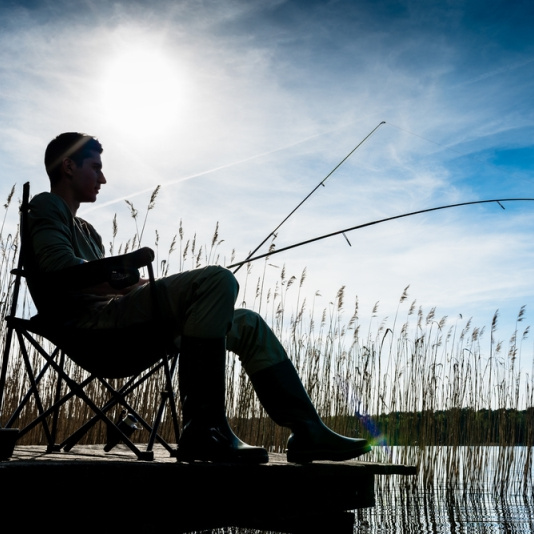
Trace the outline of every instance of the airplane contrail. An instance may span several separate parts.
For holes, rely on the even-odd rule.
[[[208,170],[164,182],[160,184],[161,188],[173,185],[195,178],[207,175],[212,173],[248,162],[269,155],[286,150],[315,138],[334,132],[346,127],[345,125],[306,137],[300,140],[278,148],[253,155],[249,157],[213,168]],[[156,186],[153,186],[104,202],[99,203],[83,211],[89,212],[115,204],[119,202],[127,200],[146,193],[152,193]]]

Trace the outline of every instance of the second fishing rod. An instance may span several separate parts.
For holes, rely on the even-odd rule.
[[[368,139],[386,122],[382,121],[345,156],[317,185],[282,221],[275,227],[247,257],[244,261],[240,263],[234,271],[234,274],[246,263],[248,259],[252,258],[256,253],[271,237],[275,237],[277,232],[281,227],[320,187],[324,185],[327,180],[351,155]]]

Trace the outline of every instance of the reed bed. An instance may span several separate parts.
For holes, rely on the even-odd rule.
[[[329,309],[318,310],[306,286],[306,269],[296,275],[287,273],[284,267],[273,287],[266,287],[264,265],[258,274],[249,265],[242,288],[240,303],[260,312],[278,335],[299,373],[321,416],[332,429],[345,435],[366,437],[375,445],[367,460],[417,464],[420,474],[414,479],[403,478],[401,483],[428,486],[492,487],[497,494],[509,491],[532,495],[534,431],[534,374],[522,371],[521,361],[532,361],[532,348],[526,349],[529,327],[523,325],[524,307],[519,310],[515,330],[506,343],[498,339],[498,312],[489,328],[473,326],[470,320],[437,318],[435,308],[426,312],[409,299],[409,287],[401,294],[395,317],[378,320],[378,306],[372,310],[373,319],[365,328],[361,322],[358,299],[354,298],[352,308],[347,311],[345,289],[340,287]],[[229,353],[227,378],[227,412],[236,433],[248,443],[263,445],[276,452],[283,451],[289,430],[275,426],[261,407],[237,357]],[[158,275],[220,262],[218,226],[208,246],[199,246],[196,236],[187,238],[181,221],[167,250],[162,254],[157,232],[154,242]],[[5,215],[0,230],[0,349],[3,355],[6,339],[5,316],[9,311],[12,293],[10,271],[15,266],[19,245],[17,228],[5,231]],[[1,421],[4,425],[28,386],[21,358],[13,358],[9,369]],[[129,205],[136,227],[136,235],[125,244],[116,245],[117,222],[114,218],[110,252],[118,254],[142,246],[147,214],[155,206],[157,188],[149,201],[144,219],[138,225],[138,211]],[[91,415],[82,404],[72,401],[61,410],[59,434],[66,437]],[[150,383],[134,399],[141,414],[151,417],[159,384]],[[84,440],[94,443],[105,442],[105,428],[97,425]],[[32,314],[32,306],[28,294],[24,291],[18,313],[24,317]],[[46,377],[42,386],[47,401],[52,399],[55,386],[54,377]],[[15,426],[23,427],[36,413],[36,406],[31,403]],[[23,438],[25,443],[41,443],[44,437],[38,427]],[[391,477],[381,482],[384,489],[401,481]],[[12,208],[14,188],[4,206],[6,212]],[[163,432],[170,432],[170,421],[165,420]],[[106,392],[98,390],[92,393],[104,398]],[[84,374],[83,370],[73,368],[71,372]],[[13,354],[19,353],[14,341]]]

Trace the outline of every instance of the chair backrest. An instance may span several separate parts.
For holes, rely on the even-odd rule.
[[[23,196],[20,208],[19,251],[17,262],[17,267],[10,272],[14,277],[13,288],[11,296],[11,302],[9,308],[9,313],[5,320],[16,316],[18,302],[22,277],[23,277],[23,249],[24,245],[22,237],[26,233],[27,216],[23,215],[27,213],[29,201],[30,188],[29,181],[23,185]],[[9,351],[12,343],[14,330],[11,328],[7,328],[6,337],[4,343],[4,350],[2,360],[2,366],[0,372],[0,413],[2,413],[3,403],[3,397],[6,381],[9,358]]]
[[[29,181],[23,185],[23,195],[20,207],[19,228],[19,250],[17,262],[17,267],[10,272],[14,277],[14,281],[9,316],[14,317],[16,316],[18,301],[22,279],[25,275],[24,270],[24,259],[26,251],[27,241],[24,237],[27,232],[27,216],[29,203],[30,187]]]

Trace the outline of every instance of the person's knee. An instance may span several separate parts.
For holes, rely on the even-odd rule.
[[[227,337],[227,349],[238,355],[246,371],[250,375],[264,368],[271,366],[287,359],[287,354],[279,340],[266,323],[261,315],[251,310],[241,308],[235,310],[232,328]]]
[[[214,283],[225,291],[227,291],[236,297],[239,290],[239,284],[236,278],[233,273],[229,270],[223,267],[219,266],[208,266],[206,268],[210,277]]]
[[[237,280],[231,271],[219,266],[208,266],[169,276],[156,281],[162,293],[162,301],[165,306],[163,316],[168,317],[173,326],[176,335],[187,335],[193,337],[225,337],[232,325],[235,304],[239,287]]]
[[[241,332],[245,332],[249,335],[259,330],[263,326],[268,328],[262,316],[256,312],[248,309],[243,308],[235,309],[234,316],[234,323]]]

